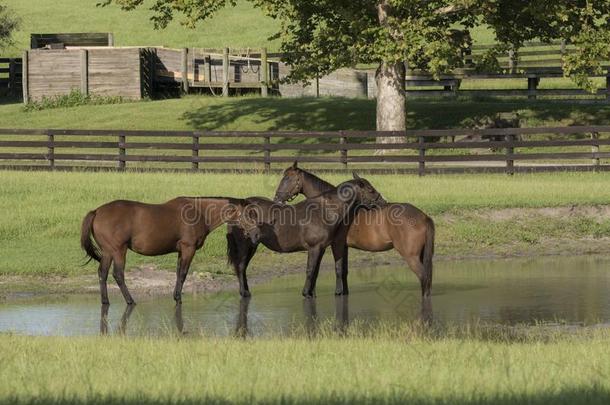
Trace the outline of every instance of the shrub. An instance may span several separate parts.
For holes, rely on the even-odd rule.
[[[39,101],[28,102],[23,109],[28,112],[33,111],[38,111],[57,108],[66,108],[87,105],[116,104],[127,102],[126,100],[118,96],[106,97],[94,95],[88,95],[84,94],[79,90],[72,90],[69,94],[65,95],[50,97],[44,97]]]

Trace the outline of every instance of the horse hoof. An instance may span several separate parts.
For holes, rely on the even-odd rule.
[[[243,291],[241,292],[240,293],[241,297],[246,298],[251,297],[251,293],[248,291]]]

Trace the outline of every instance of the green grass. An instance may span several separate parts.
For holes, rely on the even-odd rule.
[[[0,217],[0,250],[2,254],[0,274],[45,275],[53,274],[70,275],[95,272],[93,266],[81,267],[83,255],[79,247],[80,223],[86,212],[106,202],[116,199],[130,199],[151,202],[162,202],[180,195],[211,196],[272,196],[280,176],[232,174],[117,173],[74,173],[4,172],[0,175],[0,211],[8,214]],[[430,176],[423,178],[406,175],[387,175],[367,176],[389,201],[411,202],[434,217],[446,215],[447,219],[437,220],[437,251],[441,254],[466,254],[514,246],[516,242],[535,246],[543,238],[610,238],[610,225],[607,218],[583,218],[578,216],[562,218],[528,218],[495,222],[471,215],[474,210],[519,207],[548,207],[610,204],[609,174],[565,174],[520,175]],[[225,236],[222,228],[209,237],[203,250],[195,258],[193,270],[231,274],[225,266]],[[129,267],[144,263],[155,263],[165,269],[174,268],[175,255],[151,259],[131,254],[128,263]],[[330,181],[337,183],[347,179],[345,175],[324,175]],[[261,265],[255,261],[253,269]]]
[[[3,2],[14,10],[22,20],[21,29],[15,34],[15,45],[3,52],[3,56],[16,56],[21,54],[22,50],[29,48],[31,33],[92,32],[114,32],[116,46],[151,46],[217,48],[228,46],[238,48],[267,46],[271,50],[277,50],[279,41],[268,41],[270,37],[277,31],[278,23],[272,19],[264,16],[260,10],[253,8],[250,2],[240,0],[234,8],[230,7],[220,11],[211,19],[199,24],[196,29],[190,29],[180,25],[180,16],[165,30],[154,30],[150,18],[153,14],[149,9],[154,2],[150,0],[144,0],[144,6],[131,12],[123,12],[115,5],[105,8],[95,7],[99,0],[64,0],[57,2],[46,0],[4,0]],[[480,27],[470,31],[479,43],[493,43],[493,34],[484,28]]]
[[[179,21],[174,21],[166,30],[155,30],[149,19],[153,15],[149,8],[154,2],[150,0],[146,0],[144,6],[131,12],[123,12],[115,5],[105,8],[95,7],[99,0],[63,0],[59,2],[32,0],[7,0],[3,2],[13,9],[22,19],[21,30],[15,34],[15,45],[4,53],[9,56],[20,55],[22,50],[30,47],[30,33],[97,32],[113,32],[116,46],[163,46],[180,48],[187,47],[256,47],[267,46],[272,50],[277,49],[277,42],[271,42],[267,40],[276,30],[277,24],[271,19],[266,17],[258,10],[253,8],[249,2],[240,1],[236,7],[222,10],[212,19],[201,24],[195,29],[189,29],[181,25]]]
[[[227,99],[201,96],[191,96],[178,99],[109,105],[85,106],[26,112],[21,104],[0,104],[0,121],[5,128],[74,128],[83,129],[162,129],[175,130],[190,129],[237,130],[370,130],[375,128],[375,101],[366,99],[320,98],[286,99],[277,98],[239,97]],[[408,126],[413,129],[442,128],[455,128],[464,126],[473,119],[494,115],[498,113],[518,113],[523,121],[523,126],[546,126],[561,125],[606,124],[610,118],[610,105],[581,105],[543,102],[475,100],[453,101],[408,101]]]
[[[276,338],[241,341],[233,339],[122,338],[112,337],[64,338],[0,336],[0,382],[0,404],[139,404],[260,403],[403,404],[607,404],[610,399],[610,341],[606,333],[600,332],[591,336],[533,340],[520,343],[473,338],[428,338],[411,335],[408,330],[398,336],[383,331],[372,336],[341,337],[330,335],[311,340],[304,338]]]

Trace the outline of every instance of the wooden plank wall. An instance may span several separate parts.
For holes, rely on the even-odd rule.
[[[68,94],[74,90],[81,90],[82,92],[101,96],[117,96],[137,100],[142,98],[141,77],[140,48],[123,48],[101,49],[49,50],[33,50],[28,52],[27,71],[27,91],[29,101],[39,101],[45,97],[54,97]]]
[[[118,49],[91,49],[87,51],[88,55],[89,93],[94,95],[105,96],[119,96],[128,99],[137,100],[141,98],[140,49]]]
[[[81,85],[81,52],[78,50],[33,50],[28,53],[27,67],[28,71],[23,73],[27,75],[27,89],[30,101],[39,101],[44,97],[53,97],[68,94],[74,89],[80,89]]]

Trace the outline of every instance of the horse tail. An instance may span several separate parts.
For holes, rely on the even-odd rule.
[[[81,248],[86,252],[86,256],[89,258],[85,264],[88,264],[91,260],[95,260],[101,263],[101,255],[99,249],[96,245],[93,239],[93,224],[96,214],[95,210],[88,213],[83,220],[81,230]]]
[[[435,227],[434,223],[432,219],[428,217],[426,220],[426,238],[424,247],[422,255],[422,260],[424,268],[422,283],[423,291],[422,291],[425,296],[429,296],[432,284],[433,270],[433,265],[432,261],[434,253]]]

